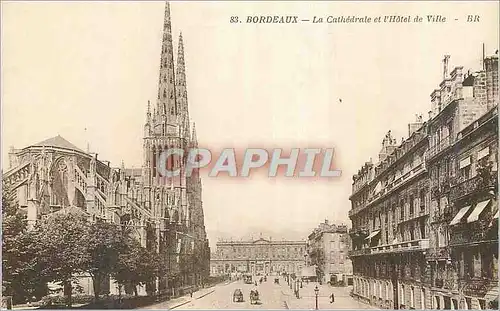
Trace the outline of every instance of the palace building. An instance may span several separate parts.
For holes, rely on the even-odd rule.
[[[307,241],[301,241],[269,240],[261,238],[260,239],[251,241],[219,241],[216,245],[216,252],[210,257],[211,275],[223,275],[236,272],[258,274],[276,274],[287,273],[289,274],[301,272],[303,267],[305,267]]]
[[[354,281],[353,296],[372,305],[388,309],[475,309],[498,308],[498,117],[498,54],[484,59],[482,71],[464,73],[463,67],[457,67],[448,74],[448,55],[444,59],[443,80],[438,88],[432,92],[429,119],[424,123],[421,116],[408,127],[408,138],[397,144],[390,131],[383,140],[377,163],[367,162],[353,178],[350,217],[353,227],[350,233],[352,244],[350,255],[353,263]]]
[[[179,178],[168,180],[158,174],[158,157],[161,152],[170,148],[187,149],[198,145],[195,126],[190,124],[186,84],[183,38],[179,35],[177,63],[174,65],[170,12],[168,1],[165,7],[157,100],[151,112],[151,105],[148,101],[143,148],[144,156],[142,169],[127,169],[122,162],[121,167],[112,167],[109,162],[99,159],[97,154],[83,151],[59,135],[22,149],[10,149],[10,169],[3,173],[3,187],[8,189],[26,215],[30,227],[48,214],[68,209],[76,209],[87,215],[89,221],[101,220],[129,225],[135,229],[135,236],[143,246],[168,256],[167,274],[152,284],[140,288],[139,293],[144,294],[157,292],[174,294],[179,288],[201,285],[209,275],[210,251],[204,223],[201,180],[197,170],[188,178],[185,173],[185,164],[181,161],[173,164],[182,171]],[[116,289],[112,282],[108,292],[115,293]]]

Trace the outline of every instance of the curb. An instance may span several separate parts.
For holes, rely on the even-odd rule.
[[[195,299],[195,300],[200,299],[216,291],[214,290],[216,289],[213,290],[202,295],[196,298]]]
[[[187,304],[195,300],[201,299],[202,298],[216,291],[214,290],[212,290],[196,298],[192,299],[189,300],[174,306],[170,308],[167,309],[172,310]]]

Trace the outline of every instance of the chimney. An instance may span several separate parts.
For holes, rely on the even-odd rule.
[[[415,114],[416,118],[416,119],[414,123],[409,123],[408,126],[408,137],[412,137],[410,136],[419,129],[420,129],[423,124],[423,122],[422,115]]]
[[[450,55],[445,55],[443,61],[443,80],[446,80],[448,77],[448,66]]]
[[[485,58],[484,62],[486,77],[486,87],[487,109],[489,110],[493,108],[494,106],[498,105],[498,54]]]

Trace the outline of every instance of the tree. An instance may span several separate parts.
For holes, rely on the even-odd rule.
[[[137,287],[139,285],[143,285],[154,280],[154,278],[160,274],[164,267],[163,262],[160,257],[155,252],[148,250],[140,245],[136,240],[129,238],[127,241],[127,247],[125,252],[121,253],[118,257],[118,261],[115,269],[112,274],[115,279],[121,286],[126,285],[131,285],[134,289],[134,294],[138,296]]]
[[[97,302],[101,290],[101,286],[106,279],[117,269],[120,255],[126,252],[127,248],[127,240],[126,236],[119,227],[114,224],[100,221],[89,225],[89,230],[86,231],[84,250],[88,253],[83,264],[83,270],[87,272],[91,275],[93,281],[94,295]]]
[[[75,208],[71,210],[65,210],[52,214],[46,219],[41,221],[33,233],[36,244],[36,252],[41,262],[40,269],[40,274],[48,277],[50,281],[59,282],[63,283],[67,306],[71,307],[72,287],[71,283],[75,278],[76,274],[84,272],[85,263],[88,262],[89,255],[86,248],[89,230],[89,226],[83,213]]]
[[[39,265],[35,251],[32,246],[34,245],[32,234],[27,231],[27,225],[25,217],[12,201],[7,198],[8,191],[4,191],[2,195],[2,275],[3,295],[9,296],[13,296],[14,302],[22,302],[34,296],[43,296],[46,292],[46,287],[42,276],[38,272]]]

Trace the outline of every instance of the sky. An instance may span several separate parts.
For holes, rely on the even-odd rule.
[[[371,157],[375,163],[384,135],[390,129],[399,142],[408,136],[408,122],[415,122],[415,114],[422,114],[425,121],[430,107],[430,94],[442,80],[442,56],[449,53],[451,68],[460,65],[475,70],[481,67],[483,42],[489,55],[498,49],[498,2],[312,2],[190,2],[171,2],[172,27],[176,52],[178,34],[182,31],[184,43],[190,116],[196,124],[199,143],[217,149],[231,146],[288,147],[326,146],[336,148],[335,161],[343,176],[331,181],[258,177],[247,179],[210,178],[203,175],[203,199],[207,231],[212,247],[219,237],[237,239],[271,235],[273,239],[303,239],[323,220],[351,225],[347,215],[350,206],[352,176]],[[8,147],[22,148],[59,134],[83,150],[87,148],[118,167],[123,160],[127,167],[141,167],[143,127],[148,99],[155,104],[159,68],[164,8],[164,1],[122,2],[2,2],[2,68],[1,72],[2,134],[2,168],[8,168]],[[422,16],[439,14],[447,18],[447,23],[397,24],[265,24],[229,23],[232,15],[246,21],[246,16],[275,15],[294,15],[310,19],[314,16],[377,16],[381,15]],[[468,24],[465,20],[468,14],[479,14],[480,22]]]

